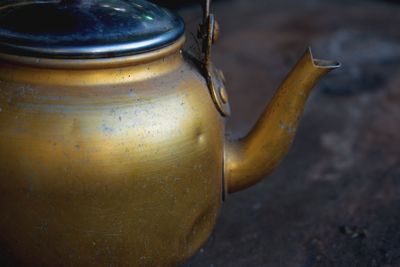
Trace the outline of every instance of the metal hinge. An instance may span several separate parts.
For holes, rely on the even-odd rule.
[[[203,2],[203,23],[199,25],[198,36],[202,43],[202,67],[207,83],[212,98],[219,112],[224,116],[230,116],[230,108],[228,96],[225,85],[225,79],[222,71],[214,67],[211,60],[211,51],[212,45],[218,40],[219,34],[219,26],[216,20],[214,15],[210,13],[211,0],[207,0]]]

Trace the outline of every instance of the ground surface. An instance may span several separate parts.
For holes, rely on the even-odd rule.
[[[214,49],[214,61],[226,72],[233,114],[227,125],[233,136],[244,135],[255,121],[276,87],[309,44],[313,46],[316,57],[341,60],[343,67],[325,79],[314,92],[309,102],[292,150],[280,167],[269,177],[253,188],[230,196],[225,204],[214,233],[202,250],[184,266],[188,267],[221,266],[237,267],[250,266],[270,267],[291,266],[301,267],[324,266],[363,267],[374,266],[379,267],[400,266],[400,6],[398,1],[314,0],[234,0],[215,2],[214,10],[221,24],[222,32],[220,42]],[[187,8],[181,12],[193,23],[197,10]]]

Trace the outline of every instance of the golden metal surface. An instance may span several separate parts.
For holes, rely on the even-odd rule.
[[[24,266],[173,266],[192,255],[207,238],[213,227],[220,207],[222,186],[224,130],[223,120],[213,104],[205,81],[195,67],[184,61],[178,49],[170,54],[152,62],[117,68],[73,70],[13,65],[4,61],[0,63],[0,191],[0,243],[10,251],[9,258]]]
[[[92,60],[43,59],[0,55],[0,210],[0,247],[5,248],[3,255],[14,264],[25,266],[175,266],[194,254],[209,236],[218,215],[224,190],[235,192],[256,183],[273,169],[288,151],[307,97],[315,83],[338,64],[313,59],[308,51],[279,89],[257,124],[247,137],[238,141],[225,141],[224,116],[229,113],[228,97],[221,72],[213,68],[209,56],[206,77],[198,70],[205,66],[195,66],[183,57],[181,51],[183,38],[171,46],[139,56]]]
[[[310,48],[304,55],[280,87],[254,127],[246,137],[235,142],[227,141],[225,155],[225,177],[228,192],[232,193],[246,188],[256,183],[270,173],[279,163],[287,153],[292,143],[305,104],[311,90],[318,81],[326,74],[330,71],[340,66],[337,62],[318,60],[313,58]]]

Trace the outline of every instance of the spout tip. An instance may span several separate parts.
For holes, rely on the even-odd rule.
[[[312,63],[315,68],[326,69],[332,70],[341,67],[341,63],[336,61],[330,60],[326,60],[318,59],[314,58],[313,53],[311,47],[308,48],[308,53]]]

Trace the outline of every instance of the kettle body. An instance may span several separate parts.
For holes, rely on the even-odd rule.
[[[9,259],[18,259],[22,266],[173,266],[192,255],[207,238],[213,227],[221,204],[222,192],[224,129],[222,118],[215,108],[204,80],[195,67],[179,53],[183,39],[160,52],[149,62],[133,57],[126,59],[125,66],[102,63],[102,68],[90,67],[77,70],[44,66],[0,64],[0,193],[0,204],[3,215],[0,219],[0,240],[11,252]]]

